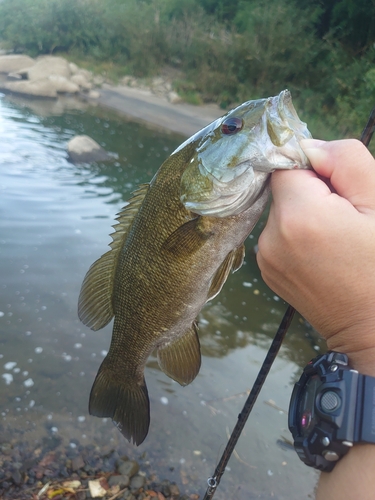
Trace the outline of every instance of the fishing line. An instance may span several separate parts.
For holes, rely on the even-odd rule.
[[[290,325],[296,310],[289,304],[274,338],[249,395],[238,417],[238,419],[219,462],[212,477],[208,478],[207,483],[208,486],[203,500],[210,500],[212,499],[231,456],[244,427],[268,374],[277,355]],[[360,140],[367,148],[375,130],[375,106],[370,115],[367,123],[361,135]]]

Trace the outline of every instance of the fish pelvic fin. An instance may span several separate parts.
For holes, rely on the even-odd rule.
[[[157,353],[159,365],[162,370],[170,377],[183,386],[187,385],[192,382],[198,373],[201,365],[201,356],[199,339],[197,333],[197,327],[194,323],[191,328],[182,336],[171,342],[159,346]]]
[[[98,330],[104,327],[112,318],[114,314],[112,303],[114,280],[116,268],[120,253],[129,231],[135,216],[138,212],[140,207],[149,188],[149,184],[143,184],[134,193],[128,204],[119,213],[116,219],[119,223],[114,226],[115,231],[111,235],[113,241],[110,245],[112,250],[108,251],[91,266],[84,279],[79,296],[78,307],[78,316],[82,322],[93,330]]]
[[[242,265],[244,260],[245,252],[245,246],[241,244],[241,246],[231,251],[224,260],[218,269],[213,277],[208,293],[207,301],[211,300],[217,295],[218,295],[227,279],[230,272],[234,272],[238,270]]]
[[[126,379],[106,366],[105,360],[99,370],[90,393],[89,406],[89,413],[94,416],[111,418],[116,426],[127,440],[138,446],[143,442],[148,433],[150,418],[150,408],[147,388],[144,377],[140,383],[134,379]]]

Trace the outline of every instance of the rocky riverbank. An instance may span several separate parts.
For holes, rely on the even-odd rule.
[[[81,92],[86,92],[93,97],[99,97],[99,93],[95,93],[94,88],[99,86],[104,82],[104,78],[97,76],[60,57],[48,56],[44,56],[34,59],[24,55],[4,55],[0,57],[0,73],[5,74],[7,79],[2,83],[0,90],[31,97],[50,98],[57,99],[59,94],[77,94]]]
[[[46,446],[41,445],[34,448],[20,442],[16,447],[5,444],[0,445],[0,498],[5,500],[9,499],[26,500],[32,499],[45,500],[53,499],[58,500],[68,499],[73,500],[84,500],[94,498],[101,498],[113,500],[196,500],[200,497],[196,494],[183,494],[177,484],[166,479],[160,480],[156,472],[151,470],[146,459],[141,462],[118,454],[116,450],[99,449],[93,445],[82,446],[78,444],[76,447]]]
[[[185,103],[172,88],[172,81],[167,75],[159,76],[149,80],[140,80],[130,76],[126,76],[116,85],[109,81],[103,75],[95,75],[91,72],[81,68],[61,57],[49,56],[43,56],[33,59],[28,56],[11,54],[0,56],[0,91],[25,97],[57,100],[65,95],[74,95],[78,98],[110,108],[125,116],[144,122],[156,127],[189,136],[220,116],[224,113],[217,105],[212,104],[196,106]]]

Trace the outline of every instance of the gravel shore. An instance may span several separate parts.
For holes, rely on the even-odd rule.
[[[118,452],[113,449],[107,450],[90,445],[82,446],[78,444],[75,448],[71,446],[61,447],[57,439],[54,446],[52,442],[32,449],[28,444],[18,443],[15,447],[5,443],[0,446],[0,499],[24,500],[35,499],[42,500],[55,499],[84,500],[94,498],[102,498],[113,500],[198,500],[199,494],[183,494],[177,484],[166,479],[160,480],[156,472],[151,469],[146,457],[141,461],[130,459],[126,456],[119,456]]]

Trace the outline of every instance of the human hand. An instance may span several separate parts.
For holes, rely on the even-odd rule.
[[[353,366],[364,373],[375,376],[375,161],[363,144],[355,140],[346,140],[327,142],[305,139],[301,144],[315,171],[278,171],[272,174],[272,186],[273,200],[267,225],[260,237],[257,259],[264,280],[275,292],[299,311],[327,341],[328,348],[347,353]]]

